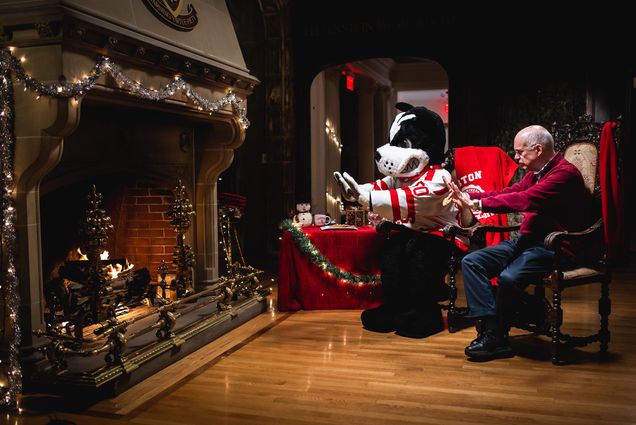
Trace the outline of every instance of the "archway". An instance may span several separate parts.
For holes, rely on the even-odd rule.
[[[449,98],[448,94],[449,80],[446,71],[439,63],[423,58],[373,58],[331,66],[318,73],[311,84],[310,95],[311,173],[311,200],[313,213],[327,213],[338,219],[341,213],[339,191],[332,177],[334,171],[347,171],[360,182],[368,182],[378,178],[374,158],[375,149],[387,143],[390,125],[396,113],[395,103],[400,101],[427,107],[440,115],[448,129]]]

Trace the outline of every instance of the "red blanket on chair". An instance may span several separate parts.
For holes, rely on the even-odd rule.
[[[469,146],[455,149],[455,170],[459,187],[466,192],[485,192],[502,189],[508,186],[518,166],[500,147],[485,147]],[[481,223],[502,226],[507,226],[507,216],[504,214],[484,213],[480,211],[474,211],[475,216]],[[507,233],[503,234],[494,232],[487,234],[485,243],[489,246],[497,244],[508,237]]]
[[[600,140],[600,159],[599,166],[600,182],[602,198],[602,211],[604,220],[605,240],[608,249],[607,253],[609,260],[625,260],[626,256],[625,249],[624,200],[622,185],[623,178],[621,170],[618,163],[619,159],[614,138],[613,130],[616,126],[616,122],[606,122],[602,129]]]

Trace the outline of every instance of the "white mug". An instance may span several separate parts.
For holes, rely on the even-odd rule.
[[[329,215],[323,214],[315,214],[314,217],[314,224],[317,226],[323,226],[327,225],[335,223],[334,222],[334,221]]]

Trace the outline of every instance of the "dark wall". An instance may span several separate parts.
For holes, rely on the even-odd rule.
[[[450,118],[449,138],[452,146],[471,145],[499,145],[508,149],[517,130],[534,122],[547,126],[553,122],[570,120],[585,112],[587,90],[591,89],[606,102],[612,117],[624,113],[629,95],[625,90],[625,81],[632,79],[628,65],[632,59],[625,58],[621,43],[626,43],[629,31],[619,11],[612,20],[604,20],[601,14],[566,18],[548,10],[522,11],[508,17],[488,13],[484,10],[466,11],[462,14],[430,10],[426,2],[374,3],[320,1],[292,8],[295,62],[297,135],[299,141],[308,140],[309,118],[309,87],[314,76],[326,67],[359,59],[378,57],[417,57],[435,60],[445,68],[449,76]],[[304,170],[309,160],[309,145],[300,143],[297,148],[297,170]],[[309,176],[298,172],[297,191],[309,190]]]
[[[218,186],[218,192],[231,192],[247,197],[247,204],[244,216],[238,224],[241,242],[246,262],[251,265],[261,268],[270,269],[266,248],[269,244],[267,232],[263,231],[265,225],[264,212],[268,207],[268,203],[271,199],[271,187],[267,184],[270,171],[266,160],[268,152],[271,148],[268,143],[269,139],[265,135],[267,131],[265,122],[266,100],[265,90],[267,77],[265,69],[266,63],[266,39],[262,13],[257,0],[234,0],[227,3],[246,65],[252,75],[258,78],[261,82],[248,99],[247,117],[250,123],[243,145],[236,150],[233,163],[221,176]]]

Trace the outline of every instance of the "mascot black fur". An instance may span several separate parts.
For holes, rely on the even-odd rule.
[[[449,191],[443,179],[451,179],[450,173],[441,166],[444,158],[445,130],[441,118],[434,112],[422,107],[414,107],[405,103],[399,103],[395,106],[402,112],[396,116],[390,131],[390,142],[376,150],[375,158],[378,169],[386,177],[371,183],[360,185],[347,173],[333,173],[346,200],[358,202],[385,220],[377,229],[388,233],[381,256],[381,286],[385,300],[380,307],[363,311],[361,319],[365,329],[381,332],[392,332],[411,337],[424,337],[443,330],[444,326],[439,302],[449,298],[444,278],[447,271],[451,245],[442,236],[441,229],[448,224],[459,224],[460,213],[454,203],[446,199]]]

